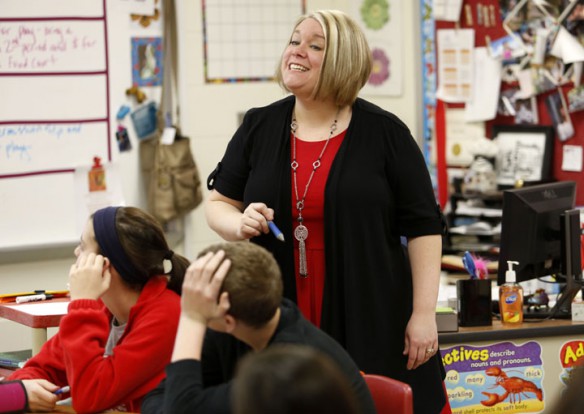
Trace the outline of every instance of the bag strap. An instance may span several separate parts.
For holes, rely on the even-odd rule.
[[[159,129],[161,132],[163,128],[170,125],[180,126],[179,117],[178,88],[177,89],[178,70],[177,66],[178,62],[177,39],[178,41],[176,26],[177,25],[175,0],[164,0],[163,9],[164,18],[163,37],[163,76],[161,90],[161,99],[159,111]]]

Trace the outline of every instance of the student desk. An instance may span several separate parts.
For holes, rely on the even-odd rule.
[[[543,390],[543,401],[538,401],[534,393],[528,392],[520,396],[522,400],[519,404],[540,404],[547,410],[561,394],[572,366],[584,363],[584,322],[574,322],[570,320],[541,320],[533,322],[526,322],[517,326],[505,326],[498,320],[493,320],[492,326],[460,327],[458,332],[439,333],[439,341],[441,353],[447,375],[445,381],[454,413],[471,412],[481,409],[488,409],[480,402],[488,399],[483,392],[496,394],[503,399],[505,392],[503,385],[507,383],[504,376],[520,378],[523,384],[534,383]],[[539,412],[542,410],[524,411],[517,406],[511,408],[510,395],[490,409],[515,413],[522,412]],[[480,411],[489,413],[499,411]]]
[[[67,307],[69,302],[69,298],[58,298],[50,300],[18,304],[14,303],[6,303],[0,304],[0,317],[22,324],[31,328],[32,334],[32,355],[37,354],[42,346],[47,340],[47,327],[58,327],[61,319],[67,312]]]

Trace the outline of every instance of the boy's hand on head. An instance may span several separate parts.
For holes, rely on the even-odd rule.
[[[71,300],[80,299],[99,299],[109,288],[111,280],[111,274],[109,269],[108,262],[102,255],[97,255],[94,253],[84,254],[79,256],[76,263],[71,266],[69,277],[69,287]]]
[[[231,263],[230,259],[225,259],[225,252],[221,250],[215,253],[210,252],[194,261],[189,267],[186,272],[182,288],[181,303],[181,307],[182,315],[188,318],[202,323],[206,325],[213,319],[219,318],[225,315],[229,308],[228,293],[224,292],[219,296],[223,281],[230,267]]]

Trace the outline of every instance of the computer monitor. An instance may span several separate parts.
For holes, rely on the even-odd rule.
[[[551,275],[558,281],[566,283],[563,294],[558,298],[558,305],[553,309],[556,317],[568,317],[570,313],[569,306],[574,296],[580,288],[582,277],[579,249],[580,245],[579,217],[578,210],[574,210],[576,191],[576,183],[572,181],[563,181],[530,186],[518,189],[507,190],[503,192],[503,211],[497,281],[499,285],[505,283],[505,273],[508,267],[507,261],[519,262],[514,268],[519,282]],[[566,297],[560,302],[565,293]],[[561,313],[557,308],[562,307]],[[577,224],[579,230],[575,230]]]

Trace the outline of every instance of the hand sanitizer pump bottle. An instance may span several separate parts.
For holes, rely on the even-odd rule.
[[[519,263],[515,261],[507,261],[508,269],[506,272],[506,283],[500,286],[499,291],[499,304],[502,324],[507,325],[512,325],[521,324],[523,321],[523,288],[516,281],[516,273],[513,269],[513,264],[519,265]]]

